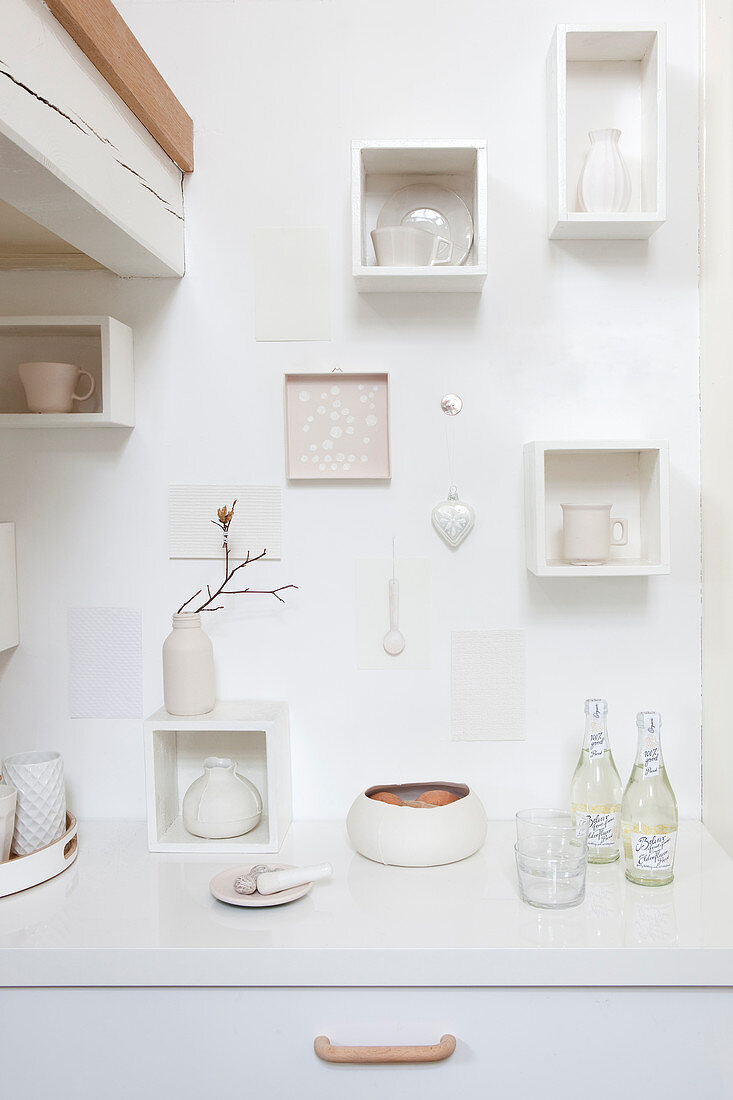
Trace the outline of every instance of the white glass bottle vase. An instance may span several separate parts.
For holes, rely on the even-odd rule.
[[[585,701],[585,733],[579,760],[571,784],[571,810],[577,823],[588,817],[588,863],[610,863],[619,859],[620,815],[623,787],[612,756],[607,729],[607,702],[602,699],[590,699]]]
[[[578,182],[577,197],[579,211],[597,214],[624,212],[628,208],[631,196],[631,181],[628,169],[619,148],[620,129],[605,129],[588,132],[591,145],[586,155]]]
[[[672,882],[678,823],[677,802],[665,769],[660,742],[660,715],[655,712],[641,712],[637,717],[638,739],[637,754],[630,778],[623,795],[622,810],[622,832],[627,879],[639,885],[656,886]]]
[[[173,614],[173,629],[163,644],[163,676],[165,709],[171,714],[181,716],[205,714],[212,710],[215,704],[215,682],[213,648],[210,638],[202,629],[200,613],[184,613]]]

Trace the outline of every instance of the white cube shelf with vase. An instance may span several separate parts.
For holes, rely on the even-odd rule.
[[[562,24],[557,25],[548,56],[548,230],[551,239],[642,239],[650,237],[666,219],[666,43],[664,26],[641,26]],[[589,132],[612,129],[621,131],[618,146],[630,176],[631,194],[627,209],[618,212],[584,213],[578,200],[578,183],[590,143]]]
[[[15,647],[19,644],[19,630],[15,539],[15,523],[3,521],[0,525],[0,652]]]
[[[146,720],[144,729],[148,835],[150,852],[203,853],[222,852],[236,854],[276,853],[281,847],[292,820],[291,768],[288,705],[282,702],[218,702],[209,714],[190,717],[175,717],[162,708]],[[211,756],[229,758],[237,763],[237,772],[254,784],[260,794],[263,806],[261,819],[254,829],[243,835],[221,839],[207,839],[189,833],[183,825],[182,802],[187,789],[203,774],[205,759]]]
[[[65,428],[88,427],[134,427],[133,335],[130,327],[109,316],[50,316],[20,317],[0,317],[0,427]],[[71,412],[30,412],[18,368],[23,363],[73,364],[90,375],[95,385],[88,399],[75,402]],[[87,377],[80,377],[77,392],[86,393],[91,383]]]
[[[669,443],[663,441],[625,442],[533,442],[524,445],[525,532],[527,569],[539,577],[638,576],[668,574],[670,569]],[[624,546],[610,546],[608,559],[602,564],[572,564],[563,557],[563,505],[611,505],[611,521],[627,520],[628,540]]]
[[[353,273],[358,291],[365,292],[480,292],[488,274],[487,218],[487,157],[485,141],[352,141],[352,233]],[[473,229],[473,238],[464,261],[457,264],[458,253],[453,253],[453,262],[425,263],[413,266],[379,266],[370,232],[376,228],[382,209],[399,191],[414,185],[427,185],[450,192],[454,196],[443,196],[455,205],[454,220],[465,220],[466,210]],[[398,210],[390,225],[405,224]]]

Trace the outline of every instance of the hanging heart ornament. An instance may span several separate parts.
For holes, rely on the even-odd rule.
[[[469,505],[459,501],[457,490],[455,486],[451,486],[447,499],[438,503],[432,510],[432,521],[435,528],[448,545],[455,548],[460,545],[473,528],[475,519],[474,509]]]

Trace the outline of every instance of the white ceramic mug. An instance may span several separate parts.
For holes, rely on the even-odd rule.
[[[563,558],[567,563],[581,565],[596,565],[603,564],[608,560],[612,546],[625,546],[628,542],[628,525],[626,519],[611,518],[611,504],[562,504],[563,518]],[[621,527],[621,535],[616,539],[615,532],[617,526]]]
[[[16,788],[4,782],[0,782],[0,863],[6,862],[9,858],[15,825],[15,816],[17,796]]]
[[[3,778],[17,789],[17,798],[12,853],[18,856],[26,856],[48,845],[63,835],[66,825],[66,800],[64,782],[63,760],[58,752],[26,752],[7,757],[3,762],[2,768]]]
[[[29,411],[33,413],[68,413],[72,411],[74,401],[85,401],[94,393],[96,386],[95,378],[87,371],[73,364],[54,362],[24,362],[19,365],[18,372],[25,391]],[[86,375],[89,381],[89,387],[86,393],[80,395],[75,391],[81,375]]]
[[[435,263],[442,241],[429,231],[409,226],[392,226],[374,229],[370,231],[378,266],[430,266]]]

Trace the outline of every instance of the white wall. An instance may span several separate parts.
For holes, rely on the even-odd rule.
[[[697,255],[697,5],[690,0],[621,1],[610,14],[615,21],[667,21],[669,38],[669,220],[648,242],[548,242],[545,221],[545,57],[556,21],[607,21],[609,6],[596,0],[573,3],[394,0],[250,0],[240,3],[119,0],[118,7],[196,121],[197,169],[186,185],[188,273],[182,282],[123,281],[105,273],[0,275],[2,313],[110,313],[133,327],[136,341],[137,425],[134,431],[17,431],[0,433],[0,517],[18,523],[22,646],[0,662],[0,751],[57,746],[65,755],[72,807],[85,816],[144,816],[142,739],[139,722],[68,720],[65,621],[67,606],[130,606],[143,608],[146,711],[161,703],[160,649],[173,608],[213,572],[211,563],[167,560],[167,485],[172,482],[271,483],[284,480],[282,373],[299,369],[388,369],[392,387],[392,486],[292,486],[285,491],[285,561],[261,568],[258,581],[301,585],[283,609],[264,598],[246,600],[207,622],[215,645],[221,697],[287,698],[292,709],[295,816],[341,817],[360,788],[396,778],[454,777],[475,784],[492,817],[510,816],[520,806],[564,802],[581,735],[583,698],[606,695],[616,758],[625,780],[633,760],[636,710],[658,708],[664,717],[666,761],[684,816],[700,812],[699,469]],[[483,296],[356,295],[349,272],[349,143],[352,138],[484,137],[488,140],[490,273]],[[669,438],[672,463],[672,576],[646,579],[536,579],[523,566],[521,447],[530,438]],[[333,247],[334,340],[329,344],[255,344],[253,336],[251,230],[276,226],[329,226]],[[363,672],[355,668],[355,559],[386,553],[394,531],[402,553],[431,558],[434,590],[433,667],[429,672]],[[526,742],[453,744],[448,741],[451,629],[525,627],[528,641],[528,736]],[[478,510],[477,528],[455,556],[430,527],[430,509],[448,488],[440,397],[448,390],[464,396],[456,458],[459,490]]]
[[[733,579],[730,566],[733,549],[733,512],[730,475],[733,462],[733,441],[730,430],[730,412],[733,405],[733,378],[731,374],[731,352],[733,348],[733,322],[730,306],[733,289],[733,226],[730,198],[733,175],[733,151],[728,137],[733,106],[733,83],[727,46],[733,27],[733,13],[729,0],[706,0],[704,7],[704,53],[705,57],[703,171],[704,191],[701,278],[701,354],[704,612],[703,631],[704,736],[703,741],[703,815],[706,825],[733,854],[733,809],[730,798],[730,777],[733,766],[733,749],[728,712],[733,646],[730,626],[733,609]]]

